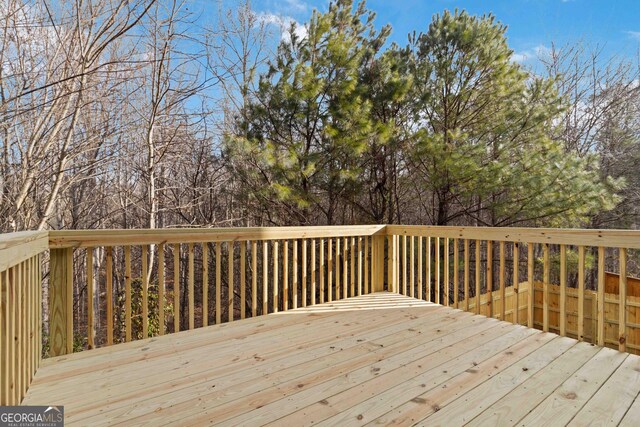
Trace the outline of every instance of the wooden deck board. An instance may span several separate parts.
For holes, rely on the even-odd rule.
[[[572,348],[565,352],[546,367],[521,384],[470,421],[469,426],[481,426],[512,425],[525,416],[584,364],[596,354],[599,348],[583,342],[575,344]]]
[[[235,403],[244,409],[243,397],[262,391],[266,382],[272,386],[288,381],[294,392],[303,384],[323,375],[336,375],[347,372],[359,363],[368,364],[367,357],[384,357],[391,352],[403,347],[412,345],[414,336],[419,332],[420,322],[431,322],[435,325],[444,324],[441,319],[431,316],[424,316],[410,321],[375,330],[376,334],[359,334],[357,339],[351,338],[326,343],[322,346],[318,346],[296,352],[293,358],[290,353],[273,360],[263,356],[251,359],[252,365],[244,369],[237,369],[231,364],[225,367],[225,372],[208,377],[206,381],[181,380],[180,386],[187,388],[186,396],[172,397],[169,410],[174,411],[184,408],[192,408],[191,393],[206,398],[207,409],[231,401],[240,401]],[[150,393],[146,390],[141,398],[131,400],[132,395],[121,399],[122,406],[128,410],[127,417],[138,416],[147,413],[149,405],[161,405],[166,403],[167,388],[162,385],[160,393]],[[122,414],[116,411],[109,413],[111,417],[118,417]],[[173,393],[179,388],[173,383],[169,392]],[[105,410],[116,407],[111,403]],[[256,381],[256,376],[260,376],[261,381]],[[457,316],[458,320],[466,316]]]
[[[317,320],[313,323],[320,328],[313,336],[308,333],[309,322],[303,320],[293,326],[260,332],[252,336],[252,346],[244,346],[243,339],[232,340],[232,344],[224,343],[216,343],[190,347],[170,343],[172,351],[163,353],[159,356],[153,356],[133,360],[121,365],[110,363],[108,367],[102,367],[98,360],[93,371],[70,371],[70,375],[63,379],[64,372],[54,376],[48,375],[46,369],[38,378],[38,389],[29,397],[34,397],[38,394],[48,395],[53,387],[59,392],[68,384],[70,393],[69,398],[90,399],[84,392],[94,387],[100,387],[104,390],[114,386],[119,387],[123,381],[131,382],[137,391],[138,381],[156,381],[165,382],[174,377],[184,379],[191,375],[198,375],[204,372],[219,375],[227,374],[237,369],[249,369],[251,364],[289,355],[300,346],[305,350],[326,344],[334,345],[345,337],[371,331],[369,322],[374,318],[380,322],[381,329],[388,325],[398,325],[403,328],[408,319],[401,311],[398,316],[378,315],[374,313],[358,313],[350,312],[338,318]],[[87,382],[78,389],[75,384],[77,375],[82,375]],[[422,312],[419,316],[430,317],[431,312]],[[443,310],[440,306],[432,306],[434,311]],[[296,318],[291,317],[291,322],[296,322]],[[100,358],[108,357],[115,359],[111,356],[105,355]],[[269,343],[278,343],[271,347]],[[283,343],[282,337],[287,337]],[[151,385],[147,382],[145,386]]]
[[[79,353],[47,360],[37,373],[23,404],[64,404],[66,422],[70,425],[155,425],[159,424],[204,425],[326,425],[397,424],[458,425],[470,422],[475,425],[583,424],[587,423],[639,425],[640,358],[519,326],[391,293],[378,293],[298,309]]]

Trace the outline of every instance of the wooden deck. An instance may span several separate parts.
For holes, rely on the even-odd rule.
[[[566,425],[603,424],[640,425],[640,357],[612,350],[394,294],[378,293],[321,305],[50,359],[39,369],[23,404],[63,404],[68,425],[105,425],[109,424],[148,425],[328,425],[392,424],[457,425]]]

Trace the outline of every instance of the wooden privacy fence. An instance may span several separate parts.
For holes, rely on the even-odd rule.
[[[611,345],[622,351],[638,351],[637,329],[640,325],[636,316],[637,301],[636,297],[627,297],[627,267],[628,251],[640,249],[640,231],[458,227],[412,226],[390,225],[386,227],[388,252],[387,281],[391,290],[402,294],[426,299],[465,310],[506,319],[509,313],[511,321],[547,331],[555,330],[562,336],[572,335],[581,340],[588,340],[602,346]],[[618,280],[618,294],[605,294],[606,269],[617,268]],[[526,278],[527,282],[539,280],[540,292],[529,293],[520,288],[521,280]],[[575,256],[576,260],[570,271],[576,278],[574,286],[569,283],[569,260]],[[559,286],[554,286],[551,281],[552,274],[559,278]],[[594,277],[591,289],[587,289],[588,277]],[[515,310],[517,297],[519,310]]]
[[[527,326],[527,321],[529,282],[522,282],[517,285],[518,293],[514,292],[514,286],[505,287],[505,317],[502,319],[502,300],[499,290],[494,290],[491,296],[487,293],[481,294],[479,314],[521,324]],[[604,345],[608,347],[618,349],[619,305],[619,294],[605,293],[604,338]],[[627,296],[626,308],[627,314],[627,352],[640,354],[640,298]],[[597,333],[597,292],[585,289],[584,296],[584,331],[583,340],[593,343],[599,341],[593,333]],[[566,291],[566,316],[565,335],[572,338],[578,339],[579,294],[577,289],[569,287]],[[549,285],[549,331],[560,334],[560,287],[556,285]],[[542,282],[536,281],[534,286],[535,290],[534,301],[534,328],[543,329],[543,308],[544,286]],[[469,311],[475,311],[475,298],[469,302]],[[465,301],[459,301],[456,307],[464,310]],[[515,314],[516,298],[519,306],[518,315]]]
[[[627,258],[638,257],[640,231],[366,225],[356,226],[144,230],[100,230],[29,232],[0,235],[0,404],[19,404],[42,358],[196,328],[386,290],[570,336],[639,353],[640,297],[627,296]],[[605,293],[606,270],[617,277],[617,293]],[[529,281],[535,281],[535,293],[528,292]]]

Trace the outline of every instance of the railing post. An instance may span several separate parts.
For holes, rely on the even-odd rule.
[[[63,249],[51,249],[50,254],[49,311],[49,356],[57,356],[72,353],[73,349],[73,248],[65,248]]]
[[[384,291],[384,272],[385,250],[385,235],[374,235],[372,238],[373,243],[372,248],[374,249],[374,253],[372,257],[373,261],[373,272],[372,276],[374,280],[372,284],[372,292],[379,292]],[[391,287],[389,287],[388,291],[392,291]]]
[[[388,277],[387,281],[390,292],[397,292],[397,285],[396,262],[397,256],[396,235],[387,235],[388,251]]]

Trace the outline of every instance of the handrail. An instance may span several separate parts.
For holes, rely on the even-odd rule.
[[[203,228],[173,229],[138,229],[116,230],[111,229],[103,230],[62,230],[49,232],[49,246],[54,249],[58,248],[142,244],[158,244],[218,242],[248,240],[269,240],[303,238],[325,238],[357,235],[362,236],[371,236],[384,234],[385,225],[356,225],[354,226],[313,226],[279,227],[218,228],[214,229]]]
[[[22,262],[36,254],[49,250],[49,233],[46,231],[25,231],[6,234],[0,234],[0,271],[4,271],[13,266]]]
[[[386,225],[385,230],[386,235],[405,235],[457,239],[482,240],[526,243],[549,244],[559,244],[610,247],[614,248],[623,247],[630,249],[640,249],[640,230],[600,229],[577,229],[543,228],[503,227],[467,227],[445,226]]]

